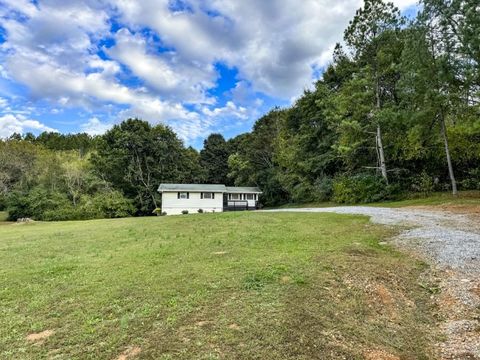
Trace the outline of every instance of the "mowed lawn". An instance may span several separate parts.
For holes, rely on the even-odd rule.
[[[429,288],[435,286],[422,281],[425,265],[379,242],[392,234],[390,230],[369,223],[365,217],[330,214],[246,213],[227,213],[75,222],[0,225],[0,359],[115,359],[124,354],[125,358],[150,359],[374,359],[389,355],[407,359],[431,358],[430,348],[435,336]]]

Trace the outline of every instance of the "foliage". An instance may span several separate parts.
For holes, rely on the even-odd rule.
[[[151,126],[148,122],[135,119],[129,119],[115,126],[102,137],[97,147],[97,152],[91,157],[96,172],[99,176],[107,181],[133,201],[137,215],[150,215],[153,209],[159,207],[160,199],[157,190],[159,184],[165,182],[194,182],[198,177],[193,166],[196,162],[195,155],[191,149],[186,149],[173,131],[164,125]]]
[[[185,215],[189,214],[189,211],[187,210],[182,210],[181,214],[182,213],[184,215]]]
[[[211,184],[225,184],[230,185],[230,181],[227,177],[228,171],[228,166],[229,148],[227,143],[221,134],[211,134],[204,142],[204,146],[200,153],[200,164],[204,172],[204,182]]]
[[[368,203],[381,201],[391,199],[394,194],[394,189],[386,183],[382,177],[371,175],[365,175],[348,176],[341,176],[334,179],[333,184],[333,201],[340,203]]]

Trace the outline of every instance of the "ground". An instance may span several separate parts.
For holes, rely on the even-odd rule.
[[[54,223],[28,223],[0,226],[0,359],[148,359],[435,359],[434,346],[443,338],[434,328],[437,321],[437,306],[432,296],[438,284],[426,275],[428,267],[424,262],[386,243],[398,230],[370,223],[367,216],[312,213],[255,213],[200,214],[172,217],[160,217]]]
[[[303,208],[267,210],[277,212],[359,214],[369,216],[372,222],[381,224],[403,226],[403,231],[389,241],[398,247],[410,252],[414,256],[419,256],[435,266],[429,276],[438,280],[438,285],[431,291],[440,293],[432,297],[438,305],[439,315],[441,315],[440,326],[445,337],[436,346],[438,356],[444,359],[480,359],[480,232],[478,206],[473,203],[467,204],[445,204],[424,205],[412,207],[392,208],[359,206],[316,208]]]

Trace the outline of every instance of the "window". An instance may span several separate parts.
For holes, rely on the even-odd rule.
[[[255,200],[255,194],[246,194],[246,199],[249,200]]]
[[[187,192],[180,192],[177,194],[177,198],[180,199],[189,199],[189,193]]]
[[[230,194],[231,201],[232,200],[239,200],[240,198],[239,194]]]
[[[213,199],[215,198],[215,194],[210,192],[205,192],[201,194],[201,198],[204,199]]]

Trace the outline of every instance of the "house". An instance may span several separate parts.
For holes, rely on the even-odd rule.
[[[162,205],[161,210],[168,215],[180,214],[185,210],[191,213],[197,213],[200,209],[204,212],[219,212],[233,210],[252,210],[257,208],[259,195],[262,193],[258,187],[230,187],[220,184],[161,184],[158,189],[162,196]]]

